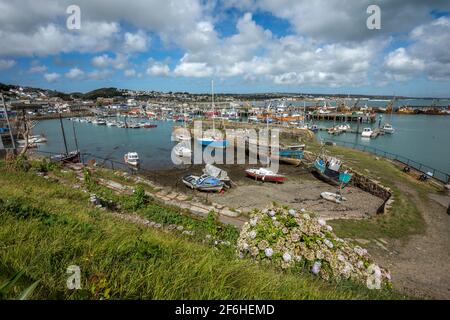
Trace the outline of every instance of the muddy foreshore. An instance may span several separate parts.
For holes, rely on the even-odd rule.
[[[244,169],[259,167],[254,165],[217,165],[222,169],[226,171],[233,182],[233,187],[223,193],[203,193],[189,189],[182,182],[182,177],[190,174],[201,175],[204,165],[187,165],[169,169],[146,171],[142,174],[162,187],[198,197],[237,209],[247,213],[255,208],[261,209],[274,202],[295,208],[309,210],[326,219],[349,218],[355,219],[368,218],[376,214],[378,208],[383,204],[383,200],[359,189],[354,187],[345,187],[342,193],[347,200],[341,204],[334,203],[321,199],[320,194],[324,192],[336,192],[337,188],[315,178],[305,166],[298,167],[280,164],[279,173],[288,176],[288,181],[282,184],[265,183],[246,177]]]

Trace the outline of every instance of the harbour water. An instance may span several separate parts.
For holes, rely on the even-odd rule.
[[[418,115],[383,115],[382,124],[386,122],[391,123],[396,131],[391,135],[387,134],[374,139],[365,139],[355,133],[345,133],[338,136],[333,136],[324,131],[317,133],[317,139],[329,140],[373,147],[411,159],[443,172],[450,173],[450,117],[446,116]],[[83,154],[88,154],[87,158],[99,157],[123,163],[123,154],[132,151],[137,151],[141,157],[143,169],[165,169],[173,167],[171,159],[171,151],[175,143],[171,141],[172,128],[175,123],[168,121],[157,121],[158,128],[148,129],[126,129],[75,122],[79,146]],[[46,120],[38,123],[34,129],[34,134],[44,134],[48,140],[47,144],[39,146],[39,150],[45,152],[59,153],[64,151],[64,147],[59,120]],[[63,120],[70,151],[74,150],[75,146],[72,131],[72,121]],[[321,127],[331,127],[335,124],[331,121],[316,122]],[[378,128],[378,122],[371,124],[363,123],[360,127],[360,131],[365,127]],[[353,130],[357,128],[357,123],[349,123]]]
[[[171,137],[173,122],[165,121],[154,121],[158,128],[146,129],[129,129],[96,125],[88,123],[73,122],[64,118],[63,122],[69,151],[76,149],[75,144],[72,125],[75,125],[78,144],[82,154],[86,155],[85,160],[96,158],[96,161],[101,163],[103,159],[115,161],[115,165],[123,162],[124,153],[138,151],[141,161],[141,167],[145,169],[165,169],[173,166],[171,159],[171,153],[172,149],[175,144],[171,141]],[[39,122],[34,129],[34,134],[42,134],[47,138],[48,142],[39,146],[39,151],[54,153],[59,153],[64,152],[64,144],[59,120],[45,120]]]
[[[330,135],[325,131],[320,131],[317,135],[317,139],[329,140],[339,142],[344,142],[351,144],[365,145],[408,158],[443,172],[450,173],[450,117],[446,116],[422,115],[383,115],[381,126],[385,123],[391,123],[395,129],[395,133],[383,135],[374,139],[362,138],[360,134],[346,133],[336,136]],[[370,124],[366,123],[360,124],[360,133],[363,128],[369,127],[373,129],[378,128],[379,122],[378,114],[376,123]],[[331,121],[318,121],[317,124],[321,127],[331,127],[335,124]],[[352,129],[357,129],[357,123],[348,123]]]

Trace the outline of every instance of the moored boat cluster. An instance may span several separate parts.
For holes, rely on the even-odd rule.
[[[326,280],[338,281],[348,279],[375,289],[391,286],[389,271],[380,267],[374,263],[366,249],[351,244],[335,235],[331,226],[327,225],[324,220],[313,218],[307,213],[285,208],[273,206],[261,211],[254,211],[249,222],[243,227],[237,245],[239,256],[243,258],[248,257],[261,263],[274,265],[286,269],[297,267],[307,268],[308,271]]]

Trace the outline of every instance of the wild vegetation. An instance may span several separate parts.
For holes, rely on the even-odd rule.
[[[15,293],[22,291],[36,281],[40,281],[30,298],[37,299],[350,299],[375,299],[403,298],[394,292],[382,290],[371,290],[351,282],[338,283],[328,282],[313,276],[293,271],[280,271],[268,266],[257,265],[250,260],[238,258],[235,249],[204,243],[190,237],[150,228],[114,217],[104,210],[89,206],[89,193],[37,175],[35,171],[42,165],[34,161],[26,172],[0,162],[0,280],[9,279],[20,270],[24,272],[24,280],[16,283]],[[136,208],[138,213],[151,215],[153,219],[175,219],[176,212],[160,206],[138,191],[128,199],[130,208],[119,198],[120,204],[127,213]],[[82,289],[73,291],[66,289],[67,267],[77,264],[81,270]],[[211,216],[192,229],[204,230],[212,234],[216,232],[226,232]],[[16,294],[5,298],[16,298]],[[118,195],[109,194],[112,198]]]

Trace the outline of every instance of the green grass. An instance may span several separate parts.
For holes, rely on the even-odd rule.
[[[111,216],[105,212],[87,206],[89,195],[54,182],[46,180],[33,174],[6,170],[0,163],[0,191],[2,202],[0,209],[0,279],[7,279],[17,272],[24,270],[27,281],[14,291],[19,292],[35,281],[41,280],[32,297],[36,299],[273,299],[386,299],[403,297],[393,292],[369,290],[351,283],[332,284],[317,279],[310,275],[287,273],[256,265],[249,261],[236,259],[234,251],[217,249],[176,235],[142,227]],[[82,273],[82,290],[70,291],[66,289],[66,268],[71,265],[79,265]],[[147,210],[156,210],[153,203]]]

